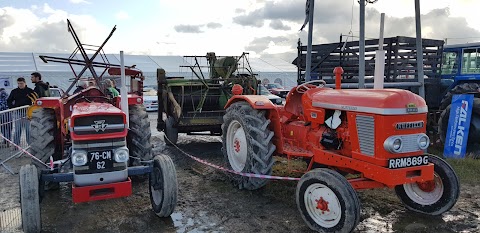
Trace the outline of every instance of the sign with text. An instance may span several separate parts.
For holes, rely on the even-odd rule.
[[[2,77],[0,77],[0,88],[12,88],[12,84],[10,80],[10,78]]]
[[[463,94],[459,95],[453,95],[450,112],[447,131],[446,134],[444,150],[444,156],[448,158],[464,158],[466,153],[470,123],[471,118],[474,95],[472,94]]]

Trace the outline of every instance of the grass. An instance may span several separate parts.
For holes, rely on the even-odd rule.
[[[480,184],[480,179],[478,179],[478,174],[480,174],[480,161],[478,153],[467,153],[464,159],[446,159],[447,162],[452,166],[460,180],[461,183],[468,184],[477,185],[475,184]],[[436,155],[443,158],[443,148],[438,146],[433,146],[428,149],[429,153]]]
[[[447,159],[447,162],[453,167],[459,178],[461,183],[471,184],[473,185],[480,184],[479,174],[480,174],[480,159],[466,158],[464,159]]]

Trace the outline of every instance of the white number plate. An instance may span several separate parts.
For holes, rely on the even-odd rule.
[[[428,160],[428,156],[424,155],[420,156],[406,157],[390,159],[388,161],[388,168],[391,169],[403,168],[408,167],[426,165],[429,163]]]

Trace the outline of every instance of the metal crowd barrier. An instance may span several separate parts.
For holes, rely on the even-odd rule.
[[[12,159],[20,157],[23,153],[18,147],[20,147],[26,150],[29,146],[30,122],[27,116],[27,110],[29,106],[24,106],[16,108],[0,111],[0,168],[2,167],[12,174],[16,174],[15,173],[12,168],[5,164]]]

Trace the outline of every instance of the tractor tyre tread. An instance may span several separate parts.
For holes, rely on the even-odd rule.
[[[148,113],[143,105],[138,104],[136,105],[129,105],[129,131],[127,137],[127,143],[129,150],[131,158],[130,163],[132,166],[136,166],[141,165],[140,161],[145,161],[152,160],[153,156],[152,149],[151,138],[150,121],[148,117]]]
[[[38,172],[36,166],[29,164],[21,167],[19,174],[20,197],[21,207],[22,227],[24,232],[29,233],[36,233],[41,231],[41,217],[40,206],[39,185]]]
[[[56,124],[55,113],[53,109],[40,108],[33,111],[32,116],[30,123],[30,153],[37,158],[46,164],[48,162],[51,156],[54,156],[56,147],[55,142]],[[34,164],[39,165],[35,161]]]
[[[271,175],[274,162],[273,155],[276,148],[272,142],[273,134],[265,125],[269,124],[271,121],[265,118],[265,111],[261,111],[254,109],[246,102],[236,102],[229,107],[223,117],[224,122],[222,125],[222,140],[223,142],[222,151],[227,164],[228,164],[228,156],[226,148],[226,141],[228,126],[232,120],[237,120],[241,124],[245,131],[247,138],[248,151],[247,164],[242,172],[265,175]],[[240,189],[255,190],[267,185],[268,180],[259,178],[247,177],[236,175],[232,177],[234,182]]]
[[[161,154],[154,157],[154,164],[153,169],[160,169],[163,187],[162,188],[163,191],[160,198],[160,203],[155,203],[152,190],[152,185],[155,177],[153,171],[150,173],[149,186],[149,190],[152,207],[156,215],[160,217],[166,217],[170,216],[173,212],[176,206],[177,202],[178,188],[176,171],[175,166],[171,158],[165,154]]]

